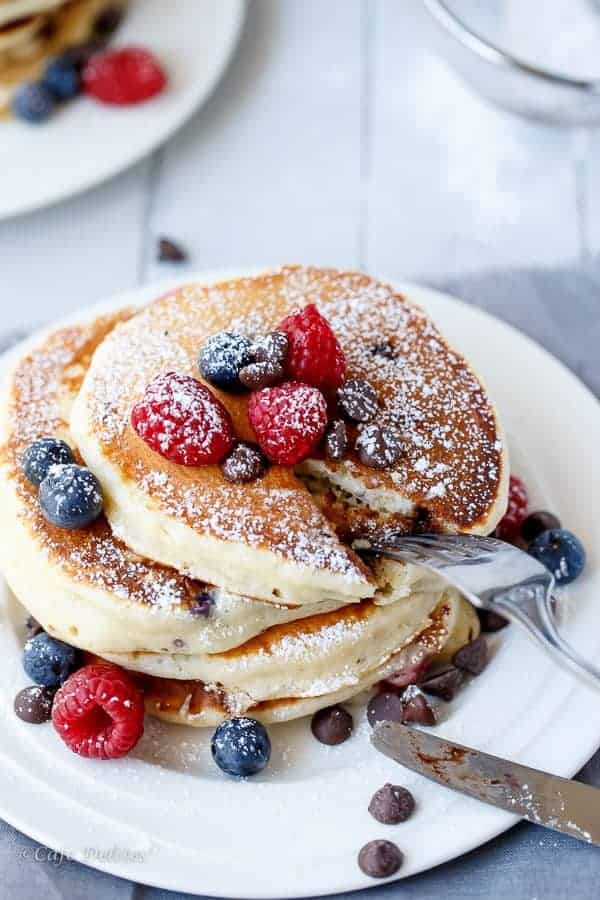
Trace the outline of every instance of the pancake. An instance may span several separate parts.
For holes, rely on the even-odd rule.
[[[173,723],[201,727],[212,726],[233,715],[248,714],[265,723],[277,723],[310,715],[324,707],[349,700],[391,676],[407,677],[405,683],[414,680],[414,674],[424,662],[435,659],[454,629],[462,629],[462,618],[466,605],[453,590],[449,590],[432,613],[428,626],[391,656],[371,669],[358,672],[336,685],[333,681],[314,682],[313,690],[300,695],[285,696],[283,691],[277,698],[262,700],[252,697],[243,691],[228,690],[219,685],[195,680],[180,680],[147,675],[138,675],[144,693],[147,712],[156,717]]]
[[[84,649],[97,652],[205,654],[229,650],[273,626],[339,608],[340,603],[310,604],[298,609],[266,603],[181,576],[178,572],[137,555],[113,535],[104,516],[88,529],[72,531],[55,528],[41,516],[36,489],[24,478],[20,463],[24,450],[36,438],[53,434],[74,446],[68,425],[71,407],[96,347],[117,324],[128,319],[134,312],[125,310],[84,325],[61,328],[50,335],[20,360],[9,378],[2,402],[2,444],[0,448],[0,518],[5,536],[0,544],[0,565],[15,595],[50,634]],[[412,566],[389,566],[380,560],[375,563],[375,575],[379,585],[377,602],[384,604],[409,597],[413,590],[433,590],[424,571]],[[214,605],[208,619],[194,614],[197,594],[208,594]]]
[[[107,496],[106,513],[114,533],[136,552],[234,592],[247,592],[260,599],[293,605],[335,599],[350,602],[374,596],[373,578],[343,541],[370,527],[487,533],[495,527],[506,507],[508,472],[506,450],[496,412],[476,374],[448,344],[425,313],[385,285],[365,275],[310,268],[287,267],[279,271],[211,286],[193,286],[171,293],[114,330],[97,349],[73,409],[70,426],[84,460],[101,481]],[[207,337],[223,329],[249,334],[273,330],[287,313],[314,301],[332,325],[346,355],[349,377],[367,378],[382,398],[381,422],[394,424],[402,433],[405,453],[393,469],[380,471],[364,466],[353,451],[340,463],[311,458],[296,469],[272,465],[264,479],[240,486],[225,481],[218,466],[181,467],[152,452],[130,427],[130,412],[153,377],[170,370],[198,377],[197,354]],[[360,509],[359,528],[346,516],[338,538],[316,497],[315,482],[346,495],[348,509]],[[231,414],[239,438],[251,440],[254,436],[247,418],[247,397],[215,391]]]
[[[48,60],[69,48],[87,43],[94,37],[96,20],[104,11],[118,6],[125,7],[129,0],[69,0],[65,2],[52,2],[48,0],[12,0],[7,3],[0,2],[0,118],[10,115],[10,104],[13,91],[20,83],[38,79],[42,73]],[[36,11],[29,13],[22,12],[17,18],[12,18],[19,10],[32,9]]]

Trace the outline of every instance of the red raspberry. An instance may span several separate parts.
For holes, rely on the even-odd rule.
[[[81,756],[99,759],[112,759],[124,756],[134,747],[143,734],[144,708],[143,694],[130,674],[118,666],[106,663],[87,665],[71,675],[55,695],[52,711],[52,720],[55,729],[71,750]]]
[[[518,477],[511,475],[510,477],[508,497],[508,506],[507,511],[496,528],[496,536],[502,540],[509,542],[515,541],[519,536],[521,524],[526,517],[529,500],[527,490],[524,484]]]
[[[329,323],[319,312],[313,303],[303,309],[286,317],[278,326],[278,330],[287,334],[289,344],[286,365],[286,371],[289,378],[317,387],[326,394],[332,394],[340,387],[344,379],[346,364],[344,354]]]
[[[149,51],[139,48],[130,47],[117,50],[108,50],[94,54],[84,67],[82,74],[83,91],[106,103],[120,105],[128,105],[142,102],[162,92],[167,83],[167,75],[155,57]]]
[[[316,446],[324,434],[327,424],[327,405],[325,399],[319,390],[308,385],[296,382],[289,382],[280,386],[268,388],[252,393],[249,400],[248,411],[250,421],[262,450],[273,462],[285,465],[292,465],[307,457]]]
[[[157,376],[147,387],[142,400],[134,406],[131,416],[131,423],[137,434],[156,452],[173,462],[188,466],[216,464],[231,450],[234,442],[234,431],[230,415],[218,398],[203,384],[192,377],[171,372]]]

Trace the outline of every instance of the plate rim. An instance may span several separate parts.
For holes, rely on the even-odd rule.
[[[277,268],[272,265],[237,269],[211,269],[168,278],[118,292],[107,299],[76,310],[40,328],[0,355],[0,377],[3,381],[16,360],[49,332],[59,327],[84,321],[123,305],[139,305],[183,285],[201,282],[209,282],[255,274]],[[379,280],[389,283],[394,289],[413,297],[418,306],[422,297],[429,295],[439,302],[457,304],[468,309],[470,315],[484,319],[493,327],[500,327],[543,354],[547,362],[560,371],[560,375],[586,397],[600,413],[600,402],[589,388],[564,364],[539,343],[512,325],[448,292],[410,281],[382,276]],[[486,831],[478,833],[475,839],[468,838],[457,852],[452,851],[450,855],[441,848],[437,858],[421,866],[417,863],[411,870],[409,877],[428,871],[453,860],[481,846],[518,823],[520,819],[509,813],[495,811],[495,818]],[[201,896],[206,893],[172,877],[160,877],[155,874],[145,878],[142,870],[130,865],[96,860],[92,863],[78,860],[80,864],[145,885],[169,890],[182,891]],[[6,813],[4,804],[7,794],[0,791],[0,817],[19,831],[49,848],[60,851],[60,842],[56,842],[41,828],[31,825],[16,813]],[[600,743],[600,732],[595,731],[593,741],[591,735],[592,729],[588,728],[582,748],[579,753],[570,757],[569,764],[562,767],[560,774],[568,778],[577,773],[596,751]],[[314,897],[315,891],[288,892],[278,889],[271,892],[260,891],[226,892],[211,891],[211,897],[258,899]],[[335,886],[319,890],[319,895],[326,896],[378,886],[376,882],[363,876],[357,870]],[[537,743],[551,725],[546,719],[527,746]],[[401,871],[397,876],[383,880],[378,884],[383,885],[402,880],[404,876]],[[568,696],[577,691],[578,682],[574,680]]]

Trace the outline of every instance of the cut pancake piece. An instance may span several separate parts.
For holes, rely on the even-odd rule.
[[[247,485],[230,485],[216,466],[185,468],[154,454],[130,427],[131,410],[155,375],[171,371],[198,378],[197,352],[209,336],[223,329],[253,335],[273,330],[287,313],[313,302],[331,323],[346,355],[349,377],[366,378],[374,385],[382,401],[379,420],[400,430],[404,449],[402,459],[390,470],[380,471],[364,466],[353,449],[342,463],[309,461],[301,471],[327,478],[374,508],[379,504],[388,512],[418,521],[426,517],[431,529],[483,533],[494,529],[506,506],[508,470],[504,443],[495,410],[482,385],[461,356],[451,349],[426,315],[387,286],[364,275],[289,266],[280,271],[210,286],[191,286],[164,297],[112,332],[97,350],[73,410],[71,426],[82,456],[102,483],[107,495],[106,513],[116,535],[137,552],[235,592],[247,592],[263,600],[299,604],[335,599],[348,602],[372,596],[376,587],[361,561],[340,541],[300,478],[289,468],[273,465],[265,477]],[[239,439],[255,439],[247,418],[247,397],[214,390],[231,414]]]
[[[354,677],[347,676],[335,686],[332,680],[326,682],[315,680],[312,689],[307,689],[303,695],[295,693],[262,700],[251,696],[243,690],[231,690],[215,683],[159,677],[155,675],[137,674],[144,689],[147,712],[159,718],[173,723],[200,727],[212,726],[233,715],[248,714],[266,723],[283,722],[309,715],[326,706],[347,701],[367,690],[386,678],[405,674],[408,680],[430,659],[434,660],[456,627],[460,629],[466,603],[452,590],[448,590],[432,613],[428,623],[387,658],[370,669],[355,670]]]

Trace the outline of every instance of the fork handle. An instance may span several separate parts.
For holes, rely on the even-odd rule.
[[[581,654],[560,634],[552,606],[552,594],[540,588],[527,603],[516,603],[506,595],[499,595],[490,603],[490,607],[512,620],[517,622],[547,650],[551,651],[555,657],[564,662],[573,670],[594,680],[597,686],[600,686],[600,669]]]

